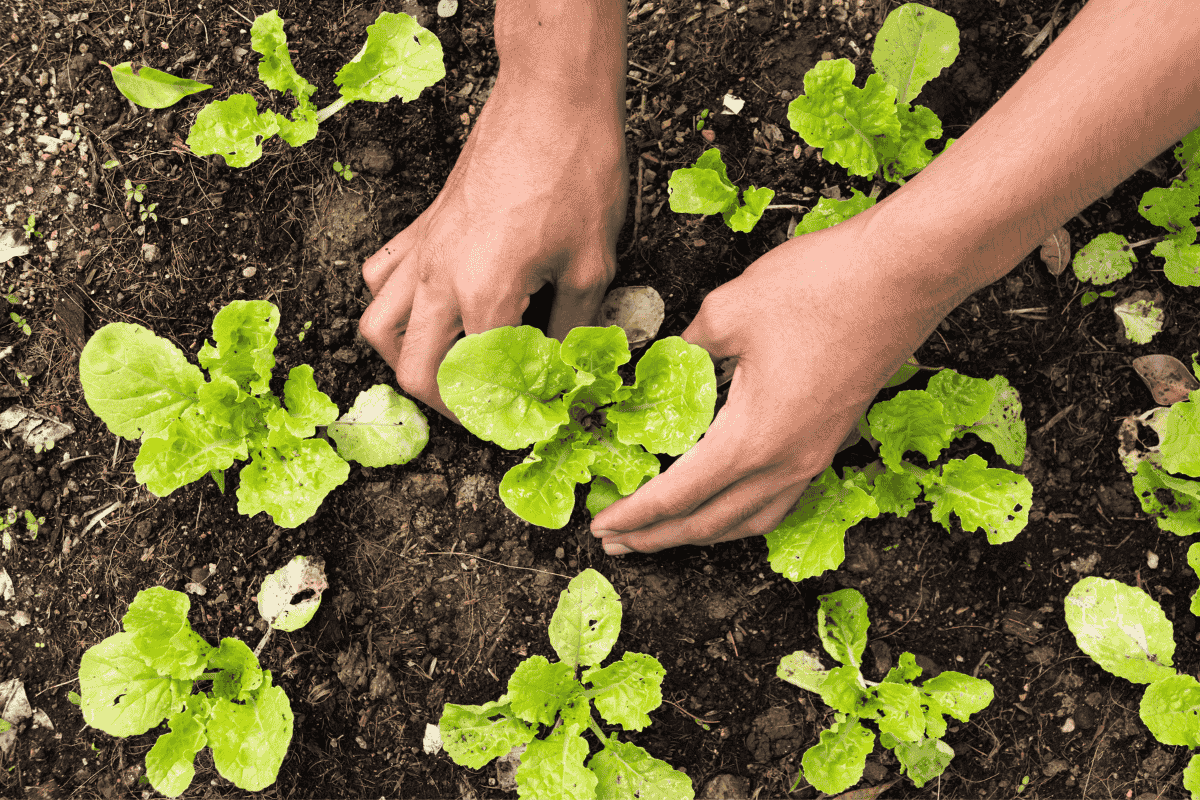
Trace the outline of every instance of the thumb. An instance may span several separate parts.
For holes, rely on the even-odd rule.
[[[615,266],[612,260],[600,254],[594,254],[573,264],[557,282],[548,327],[548,335],[561,341],[572,328],[598,324],[600,308],[607,288],[615,274]]]

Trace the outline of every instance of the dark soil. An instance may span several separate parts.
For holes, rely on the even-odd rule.
[[[464,1],[448,20],[415,3],[365,8],[318,0],[282,3],[295,62],[329,102],[336,69],[356,52],[378,10],[409,11],[440,36],[448,77],[411,104],[351,105],[299,150],[274,140],[262,161],[242,171],[190,155],[182,141],[206,94],[159,112],[131,108],[96,61],[137,61],[214,83],[217,98],[250,88],[266,100],[248,44],[251,9],[224,3],[7,2],[0,53],[3,226],[18,232],[31,212],[43,237],[0,270],[23,304],[0,315],[0,410],[19,405],[74,426],[52,451],[37,454],[11,430],[0,453],[0,508],[33,509],[46,523],[0,556],[16,594],[0,603],[0,681],[15,677],[54,728],[23,723],[0,776],[4,797],[130,797],[146,791],[137,781],[154,734],[119,741],[86,726],[71,701],[82,651],[112,633],[139,589],[203,581],[207,593],[192,596],[192,626],[211,643],[231,634],[256,644],[263,626],[252,599],[262,578],[298,553],[324,556],[332,585],[314,622],[296,633],[276,635],[262,657],[297,714],[293,744],[268,797],[502,797],[492,766],[475,772],[423,751],[422,739],[447,702],[480,703],[500,695],[513,668],[528,654],[551,654],[545,627],[567,579],[589,566],[608,576],[624,599],[625,625],[617,648],[653,654],[665,665],[664,702],[646,731],[626,737],[686,772],[707,796],[816,797],[806,784],[789,794],[802,755],[832,718],[823,703],[774,676],[782,655],[816,647],[817,596],[845,586],[859,587],[872,609],[866,676],[875,680],[907,650],[929,670],[954,669],[993,681],[995,702],[946,737],[957,754],[944,776],[920,790],[902,778],[886,796],[1012,798],[1063,798],[1179,797],[1186,750],[1157,744],[1136,715],[1141,689],[1102,671],[1077,649],[1062,617],[1065,592],[1087,572],[1144,586],[1176,624],[1176,663],[1189,672],[1200,660],[1188,598],[1197,586],[1180,541],[1143,516],[1117,458],[1117,422],[1155,404],[1130,367],[1133,357],[1159,351],[1186,360],[1196,347],[1195,299],[1163,278],[1160,260],[1145,254],[1117,292],[1163,291],[1169,326],[1147,347],[1127,343],[1106,300],[1081,308],[1082,288],[1069,272],[1054,278],[1034,256],[954,311],[916,357],[984,378],[1003,373],[1020,392],[1030,433],[1025,472],[1036,489],[1030,525],[1013,543],[991,547],[980,534],[948,533],[920,508],[907,520],[869,520],[850,531],[843,568],[797,585],[770,571],[762,539],[609,559],[589,534],[582,509],[561,532],[529,527],[498,504],[497,479],[522,456],[489,446],[431,413],[431,446],[404,468],[355,468],[312,520],[292,531],[236,514],[236,499],[206,480],[159,500],[138,486],[131,471],[136,449],[117,440],[83,403],[76,362],[85,338],[106,321],[138,321],[194,355],[209,332],[213,313],[232,299],[268,298],[282,309],[277,375],[309,362],[319,385],[344,409],[370,384],[392,381],[388,368],[355,333],[368,299],[359,264],[437,195],[497,74],[490,5]],[[682,331],[706,294],[785,238],[791,211],[770,211],[751,235],[733,234],[717,219],[675,215],[665,204],[669,172],[691,164],[708,144],[694,126],[704,108],[735,183],[776,188],[776,203],[802,205],[868,185],[807,151],[787,126],[785,108],[818,58],[848,56],[865,75],[874,33],[892,6],[874,1],[666,2],[631,4],[628,144],[642,201],[622,234],[617,285],[652,284],[667,301],[666,335]],[[1050,41],[1079,8],[1045,0],[936,0],[963,31],[959,61],[921,95],[954,137],[971,125],[1030,65],[1022,51],[1058,9]],[[1067,224],[1076,247],[1107,229],[1138,240],[1157,232],[1135,212],[1139,196],[1167,173],[1164,156]],[[239,796],[203,752],[188,797]],[[122,190],[125,179],[144,184],[159,218],[143,223]],[[899,776],[896,761],[877,748],[862,785],[881,785]],[[740,115],[719,115],[727,91],[747,101]],[[13,309],[31,324],[31,336],[6,320]],[[356,172],[348,183],[331,170],[335,159]]]

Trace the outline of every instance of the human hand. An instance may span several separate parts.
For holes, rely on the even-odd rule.
[[[591,524],[607,553],[650,552],[683,544],[707,544],[771,532],[792,508],[812,478],[820,474],[875,395],[953,305],[932,302],[934,294],[895,284],[892,265],[903,261],[919,266],[927,256],[912,245],[888,244],[887,231],[871,231],[873,209],[834,227],[793,239],[759,258],[740,276],[710,293],[682,337],[705,348],[716,359],[735,356],[739,359],[726,403],[701,441],[661,475],[600,513]]]
[[[560,340],[572,327],[592,324],[615,269],[615,242],[624,220],[628,190],[628,167],[624,145],[623,105],[596,102],[584,108],[535,97],[500,77],[444,187],[428,209],[363,264],[363,276],[374,298],[359,323],[363,336],[392,367],[403,390],[453,419],[439,396],[436,377],[440,363],[460,333],[477,333],[505,325],[518,325],[531,295],[548,282],[556,286],[548,333]]]

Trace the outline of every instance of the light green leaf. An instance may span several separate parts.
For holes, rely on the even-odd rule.
[[[668,182],[668,192],[670,208],[677,213],[712,215],[736,208],[738,203],[738,188],[728,179],[726,168],[718,148],[711,148],[704,152],[693,167],[673,171]]]
[[[845,558],[844,539],[846,531],[865,517],[877,517],[879,512],[878,506],[865,488],[865,480],[859,475],[842,480],[831,466],[816,480],[811,482],[799,500],[795,510],[786,517],[775,530],[766,535],[771,568],[793,581],[799,581],[838,567]]]
[[[573,668],[564,662],[551,663],[543,656],[535,655],[526,659],[519,664],[510,677],[507,688],[507,693],[513,714],[526,722],[543,724],[548,726],[553,724],[560,708],[578,687]]]
[[[878,32],[872,56],[872,65],[895,90],[898,103],[910,103],[920,92],[925,84],[954,62],[959,53],[959,33],[954,17],[917,3],[906,3],[890,12]]]
[[[1185,136],[1173,152],[1174,156],[1181,168],[1192,173],[1200,164],[1200,127]]]
[[[587,766],[597,777],[596,797],[602,800],[693,800],[694,790],[691,779],[665,762],[653,757],[643,749],[633,744],[619,741],[615,733],[603,742],[604,749],[589,760]]]
[[[267,301],[233,301],[217,312],[213,321],[214,345],[206,341],[197,355],[200,363],[214,375],[223,375],[233,379],[243,391],[256,395],[268,393],[271,374],[276,362],[274,351],[278,342],[275,335],[280,319],[279,308]]]
[[[308,438],[314,435],[318,426],[329,426],[338,416],[338,406],[323,392],[316,385],[313,367],[303,364],[291,369],[283,388],[284,402],[289,415],[305,425],[303,431],[296,434],[300,438]],[[389,391],[391,387],[381,387]],[[360,401],[365,393],[359,395]]]
[[[1001,544],[1012,540],[1026,527],[1032,499],[1032,486],[1026,477],[1003,468],[988,468],[986,461],[975,453],[965,459],[949,461],[926,489],[925,498],[932,501],[931,517],[949,530],[949,514],[955,513],[965,531],[984,530],[990,544]]]
[[[621,726],[626,730],[640,731],[652,723],[648,713],[662,705],[661,684],[666,671],[657,659],[647,654],[626,652],[620,661],[601,668],[595,665],[584,672],[582,680],[592,686],[594,704],[606,722]]]
[[[1200,754],[1193,754],[1189,760],[1183,772],[1182,784],[1184,789],[1189,792],[1192,800],[1197,800],[1200,796]]]
[[[856,589],[847,588],[819,597],[818,622],[818,633],[825,651],[840,663],[857,668],[861,666],[861,658],[866,645],[869,623],[866,600]]]
[[[864,771],[866,758],[874,747],[876,735],[861,725],[858,719],[850,719],[821,732],[818,743],[806,751],[802,758],[803,776],[818,790],[827,794],[837,794],[859,782]]]
[[[262,684],[244,705],[219,698],[213,705],[212,717],[208,724],[207,732],[215,766],[220,774],[240,788],[249,791],[259,791],[274,782],[291,741],[293,733],[293,715],[288,698],[282,688],[271,685],[271,673],[264,670]]]
[[[1130,341],[1137,344],[1148,344],[1157,333],[1162,331],[1165,321],[1165,311],[1159,307],[1153,299],[1129,297],[1115,304],[1113,310],[1121,324],[1126,337]]]
[[[584,762],[588,755],[588,744],[584,739],[571,733],[564,728],[559,728],[544,740],[535,739],[529,742],[516,774],[519,796],[533,798],[553,798],[557,800],[595,800],[598,777],[584,766]]]
[[[939,739],[925,739],[918,743],[898,742],[893,749],[901,764],[902,769],[918,788],[922,787],[930,780],[942,774],[953,758],[954,750]]]
[[[875,205],[876,199],[864,194],[859,189],[852,189],[852,195],[850,199],[838,200],[822,197],[814,208],[806,213],[794,230],[794,237],[831,227],[842,222]]]
[[[947,732],[943,715],[949,715],[961,722],[966,722],[971,715],[987,707],[994,697],[994,689],[991,682],[952,671],[947,671],[925,681],[920,688],[923,702],[928,707],[926,734],[933,738],[941,738]]]
[[[254,653],[245,643],[237,639],[227,637],[222,639],[220,646],[209,659],[208,668],[221,671],[213,680],[213,694],[215,698],[235,701],[240,703],[248,700],[253,692],[261,686],[264,674]]]
[[[925,715],[921,703],[921,695],[917,688],[905,683],[885,682],[871,688],[867,694],[867,702],[863,704],[859,716],[866,718],[875,718],[881,732],[890,734],[900,741],[915,742],[923,738],[925,727]]]
[[[213,649],[205,640],[193,631],[187,617],[191,604],[186,594],[158,586],[139,591],[122,620],[123,627],[132,637],[131,641],[141,659],[160,674],[169,675],[177,680],[195,680],[203,671]]]
[[[859,669],[854,666],[844,665],[830,669],[826,677],[818,687],[817,692],[824,703],[841,714],[856,716],[866,700],[865,684]]]
[[[609,654],[620,632],[622,608],[616,591],[604,576],[592,569],[586,569],[570,581],[562,593],[548,630],[550,641],[560,660],[572,667],[599,664]]]
[[[258,592],[257,603],[259,612],[272,628],[283,631],[294,631],[306,626],[319,608],[323,593],[328,587],[323,558],[297,555],[283,567],[266,576]],[[294,599],[299,595],[304,595],[298,602]]]
[[[570,419],[561,396],[575,386],[575,373],[559,356],[560,344],[529,325],[517,328],[503,327],[467,336],[455,343],[438,370],[438,384],[442,400],[469,431],[506,449],[518,449],[549,438]]]
[[[1158,243],[1152,251],[1153,255],[1165,258],[1164,273],[1169,280],[1176,285],[1188,287],[1200,286],[1200,245],[1185,245],[1172,237]]]
[[[262,142],[279,132],[278,116],[271,111],[259,112],[254,97],[248,94],[235,94],[227,99],[210,103],[199,112],[187,138],[187,145],[196,156],[222,155],[227,166],[234,168],[245,167],[262,157]]]
[[[608,479],[615,484],[620,496],[630,495],[647,480],[659,474],[661,467],[659,459],[639,445],[629,445],[619,442],[607,424],[602,430],[596,431],[578,446],[586,449],[594,457],[589,467],[590,474]]]
[[[900,391],[893,399],[877,403],[870,410],[867,416],[872,436],[881,443],[880,455],[885,465],[892,471],[902,471],[901,462],[903,455],[911,449],[920,452],[932,463],[952,441],[954,426],[947,418],[942,404],[929,392],[921,390]]]
[[[523,519],[533,524],[557,530],[567,524],[574,508],[576,483],[586,483],[591,477],[589,467],[595,456],[585,445],[587,434],[573,424],[575,430],[565,427],[559,435],[538,443],[524,461],[508,470],[500,481],[499,494],[506,507]]]
[[[875,145],[885,179],[895,183],[904,183],[903,179],[918,172],[931,162],[935,156],[926,145],[927,141],[940,138],[943,133],[940,120],[934,112],[924,106],[899,104],[896,111],[900,124],[899,135],[886,135]]]
[[[1189,567],[1200,577],[1200,541],[1190,546],[1187,553],[1187,562]],[[1193,615],[1200,616],[1200,589],[1192,594],[1191,601],[1190,610]]]
[[[200,479],[210,472],[222,472],[232,466],[235,460],[243,459],[248,455],[245,432],[221,426],[209,416],[201,406],[193,406],[169,426],[162,438],[153,438],[144,442],[134,463],[135,478],[157,496],[164,497],[181,487]]]
[[[364,100],[374,102],[386,102],[397,96],[405,103],[417,98],[422,90],[435,84],[445,76],[442,46],[435,34],[419,25],[410,15],[384,12],[367,29],[368,39],[362,50],[336,74],[335,81],[341,89],[341,95],[346,101]]]
[[[618,440],[626,444],[640,444],[652,453],[664,453],[675,456],[681,455],[697,442],[712,422],[716,398],[715,370],[711,358],[704,349],[673,336],[654,342],[638,362],[635,372],[636,379],[631,396],[607,410],[607,421],[615,429]]]
[[[119,91],[130,101],[143,108],[160,109],[172,106],[184,97],[212,88],[209,84],[201,83],[144,66],[135,71],[131,62],[126,62],[113,66],[106,64]]]
[[[818,692],[821,684],[827,676],[828,672],[815,654],[807,651],[797,651],[783,657],[777,669],[777,677],[809,691]]]
[[[1182,536],[1200,533],[1200,481],[1192,481],[1170,475],[1146,459],[1138,463],[1133,479],[1133,487],[1144,512],[1154,517],[1160,529]],[[1170,495],[1170,503],[1159,499],[1159,490],[1166,490]]]
[[[1023,408],[1017,390],[1011,386],[1004,376],[997,375],[987,382],[995,389],[995,395],[991,405],[983,416],[969,428],[958,433],[956,437],[971,433],[991,444],[998,454],[1013,467],[1020,467],[1024,461],[1027,435],[1026,425],[1021,416]]]
[[[86,402],[115,435],[128,439],[149,439],[164,433],[169,425],[197,401],[197,393],[204,380],[203,373],[175,346],[140,325],[124,323],[109,323],[96,332],[84,347],[80,357],[79,372]]]
[[[1096,577],[1086,577],[1074,585],[1065,599],[1065,616],[1068,627],[1075,636],[1078,646],[1100,666],[1111,673],[1135,683],[1150,683],[1173,674],[1172,657],[1174,653],[1173,628],[1160,607],[1143,591],[1113,580]]]
[[[1096,237],[1076,253],[1072,261],[1072,267],[1076,276],[1080,281],[1103,285],[1111,283],[1129,274],[1135,262],[1135,257],[1127,239],[1119,234],[1108,232]]]
[[[728,227],[737,232],[747,233],[751,232],[774,197],[775,193],[772,189],[764,187],[757,188],[753,186],[743,192],[743,204],[722,211],[722,216]]]
[[[313,516],[328,493],[345,482],[349,475],[349,464],[338,456],[326,441],[319,439],[300,441],[292,451],[284,452],[268,447],[256,451],[251,462],[242,469],[237,493],[239,513],[250,516],[265,510],[277,525],[287,528],[296,527]]]
[[[1140,704],[1139,715],[1155,738],[1162,744],[1195,748],[1200,747],[1200,682],[1190,675],[1176,674],[1155,680],[1146,690]]]
[[[87,649],[82,656],[79,669],[81,711],[86,723],[115,737],[135,736],[146,732],[180,710],[192,689],[192,679],[176,680],[147,664],[135,648],[133,633],[123,632],[114,635]]]
[[[606,327],[575,327],[564,337],[559,353],[562,360],[580,373],[576,387],[567,394],[566,402],[571,408],[580,403],[587,404],[584,413],[589,413],[598,406],[612,402],[614,392],[623,385],[617,369],[628,362],[631,356],[625,331],[617,325]]]
[[[896,665],[890,669],[884,678],[883,682],[907,683],[911,682],[922,675],[923,669],[916,663],[914,654],[906,651],[901,654]]]
[[[413,401],[401,395],[389,386],[378,384],[359,394],[350,410],[327,429],[329,436],[336,442],[339,455],[344,459],[357,461],[369,467],[380,467],[406,463],[416,457],[428,443],[429,435],[428,421]]]
[[[996,387],[986,380],[963,375],[951,369],[943,369],[934,375],[930,380],[926,391],[942,404],[946,418],[955,426],[970,426],[980,421],[993,405],[996,398]]]
[[[1195,398],[1173,404],[1167,417],[1160,441],[1163,468],[1172,473],[1180,473],[1193,477],[1200,477],[1200,395]]]
[[[507,697],[481,705],[468,705],[446,704],[439,722],[439,727],[444,747],[455,763],[474,769],[479,769],[493,759],[507,754],[513,747],[529,742],[536,733],[536,728],[518,719],[512,712]]]
[[[258,66],[259,78],[270,88],[276,91],[292,93],[301,104],[305,104],[317,88],[297,73],[292,62],[283,23],[277,11],[273,10],[256,16],[251,29],[251,48],[263,56]]]
[[[916,477],[907,471],[897,472],[888,470],[875,477],[871,494],[878,507],[879,513],[891,513],[904,519],[916,506],[916,500],[921,494],[922,489]]]
[[[603,477],[595,477],[591,483],[585,504],[589,514],[593,517],[597,515],[605,508],[614,503],[623,496],[613,482]]]
[[[1181,246],[1191,245],[1196,240],[1197,230],[1192,220],[1200,215],[1200,189],[1187,183],[1177,183],[1168,188],[1156,187],[1145,192],[1139,202],[1138,211],[1146,219],[1155,225],[1164,228],[1172,234],[1171,238]]]
[[[207,704],[203,695],[191,695],[186,709],[172,716],[168,721],[170,732],[159,736],[154,745],[146,755],[146,776],[156,791],[168,797],[178,797],[191,785],[195,773],[194,762],[196,754],[207,744],[205,729],[207,721]]]

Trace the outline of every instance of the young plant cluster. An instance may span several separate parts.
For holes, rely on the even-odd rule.
[[[955,753],[942,739],[947,733],[946,714],[962,722],[991,703],[994,692],[990,682],[953,671],[946,671],[917,685],[913,683],[923,672],[912,653],[904,652],[880,683],[868,682],[860,672],[869,626],[866,600],[856,589],[845,589],[819,597],[818,634],[825,652],[842,665],[825,670],[816,654],[801,650],[784,657],[777,671],[778,677],[816,694],[834,710],[835,724],[820,733],[818,743],[803,753],[801,777],[820,791],[830,795],[841,793],[861,780],[867,756],[874,750],[876,734],[863,724],[868,721],[879,727],[881,744],[894,752],[903,770],[918,788],[944,772]]]
[[[620,741],[616,732],[606,735],[593,716],[593,705],[607,724],[638,732],[652,723],[648,714],[662,704],[661,685],[665,670],[655,657],[627,651],[620,660],[602,668],[620,633],[622,607],[614,587],[599,573],[589,568],[570,580],[548,625],[550,642],[559,660],[553,663],[539,654],[523,660],[512,673],[504,696],[482,705],[446,704],[438,727],[447,752],[456,763],[476,769],[524,744],[516,777],[518,796],[526,800],[658,797],[691,799],[695,794],[689,777],[634,744]],[[583,733],[592,732],[602,748],[589,758],[589,744]]]
[[[1135,683],[1148,685],[1140,702],[1139,716],[1155,738],[1162,744],[1200,749],[1200,682],[1190,675],[1177,672],[1172,665],[1175,646],[1172,625],[1158,604],[1145,591],[1110,579],[1089,576],[1076,584],[1067,595],[1064,608],[1067,625],[1075,637],[1079,648],[1101,667],[1112,674]],[[1194,800],[1200,800],[1200,754],[1194,753],[1183,772],[1183,786]],[[1193,545],[1188,554],[1188,563],[1194,570],[1200,568],[1200,549]],[[1191,613],[1200,613],[1200,604],[1193,596]]]
[[[936,464],[943,451],[956,440],[970,433],[991,444],[1002,459],[1014,467],[1023,463],[1026,435],[1018,394],[1001,375],[985,381],[946,369],[935,374],[925,390],[902,390],[892,399],[874,404],[860,425],[861,432],[878,443],[879,460],[862,469],[847,468],[840,478],[832,466],[810,483],[791,514],[766,537],[771,567],[795,582],[838,567],[845,558],[844,539],[847,530],[865,518],[889,512],[903,518],[915,509],[918,497],[932,503],[931,518],[950,530],[950,515],[955,513],[964,530],[984,530],[991,545],[1010,541],[1027,525],[1033,487],[1025,476],[1004,468],[992,468],[977,454]],[[903,457],[910,451],[917,451],[929,462],[925,468]]]
[[[617,370],[631,359],[626,333],[618,326],[574,328],[560,343],[530,326],[499,328],[459,339],[443,361],[437,376],[442,399],[470,432],[509,450],[534,445],[531,455],[504,475],[498,490],[505,505],[524,520],[548,528],[561,528],[568,522],[575,504],[575,485],[594,479],[586,504],[593,515],[620,497],[630,494],[661,470],[654,453],[681,455],[698,440],[712,421],[716,396],[715,372],[707,352],[675,336],[656,341],[637,363],[635,384],[625,386]]]
[[[186,142],[195,155],[221,154],[229,167],[243,168],[261,158],[263,142],[276,135],[295,148],[316,137],[318,125],[353,101],[386,102],[396,97],[407,103],[444,77],[443,52],[438,38],[405,13],[383,12],[367,30],[367,40],[361,51],[335,75],[341,94],[330,106],[319,109],[310,99],[316,90],[293,66],[282,19],[274,10],[256,17],[251,30],[251,47],[263,57],[257,66],[260,79],[272,90],[289,93],[297,104],[290,116],[258,108],[254,96],[244,93],[208,104],[198,114]],[[128,62],[109,68],[119,90],[135,104],[150,108],[164,108],[189,95],[212,87],[145,67],[137,70]]]
[[[423,449],[428,439],[428,423],[414,403],[383,384],[361,393],[352,409],[339,420],[337,407],[315,384],[313,368],[301,364],[290,371],[280,399],[270,390],[280,312],[267,301],[234,301],[219,311],[213,321],[214,344],[206,342],[197,356],[209,379],[175,346],[140,325],[123,323],[106,324],[89,340],[80,357],[80,376],[87,404],[117,436],[142,442],[134,467],[136,479],[160,497],[209,474],[224,492],[225,472],[236,460],[251,462],[239,472],[238,512],[250,516],[265,510],[280,527],[295,527],[313,516],[327,493],[348,479],[350,458],[371,467],[407,463]],[[325,426],[337,445],[337,452],[315,432]]]
[[[874,70],[861,89],[854,85],[856,70],[847,58],[819,62],[804,75],[804,93],[788,105],[789,126],[810,146],[821,148],[824,159],[847,169],[852,176],[875,177],[878,182],[870,197],[855,189],[850,200],[822,199],[798,224],[795,235],[830,227],[874,205],[883,181],[903,184],[907,178],[924,168],[934,157],[925,142],[942,137],[941,120],[927,107],[912,104],[924,86],[958,58],[960,34],[952,17],[917,3],[907,3],[891,11],[878,33],[872,55]],[[750,232],[775,193],[767,188],[747,190],[744,204],[738,204],[736,187],[729,182],[718,150],[708,150],[692,168],[674,171],[669,182],[671,209],[679,213],[720,214],[734,231]]]

